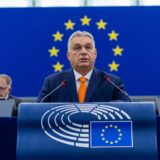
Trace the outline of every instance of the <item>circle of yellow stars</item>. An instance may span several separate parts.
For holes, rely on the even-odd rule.
[[[106,30],[108,23],[102,19],[101,19],[97,22],[95,22],[96,27],[97,25],[97,30]],[[85,26],[90,26],[93,20],[86,15],[83,16],[85,17],[80,18],[80,20],[82,27]],[[54,42],[62,42],[63,40],[64,34],[58,30],[53,34],[52,35],[54,39]],[[109,41],[113,41],[117,42],[119,37],[119,33],[114,30],[112,30],[108,35]],[[113,54],[116,58],[116,56],[122,56],[124,49],[122,48],[118,45],[117,45],[113,48],[112,49]],[[65,30],[74,30],[74,28],[76,25],[77,24],[70,19],[64,23]],[[56,46],[53,46],[52,48],[47,51],[50,53],[50,57],[58,57],[58,56],[60,53],[60,49],[56,48]],[[120,64],[118,64],[114,59],[108,66],[111,72],[114,71],[118,71]],[[62,71],[64,65],[57,61],[57,63],[53,65],[54,70],[55,72]]]
[[[116,144],[123,139],[122,138],[123,135],[120,128],[119,129],[117,125],[109,124],[111,125],[106,125],[104,129],[103,128],[100,135],[102,140],[103,141],[107,144],[114,145],[112,144]],[[110,129],[115,129],[117,132],[117,138],[116,139],[112,139],[112,140],[107,139],[105,135],[107,135],[107,131],[108,133]]]

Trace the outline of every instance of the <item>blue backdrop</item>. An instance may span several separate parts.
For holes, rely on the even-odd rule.
[[[91,32],[95,36],[96,46],[98,53],[96,67],[110,73],[120,76],[124,82],[127,90],[130,95],[158,95],[160,92],[160,73],[159,69],[160,51],[160,23],[159,19],[160,13],[160,7],[94,7],[90,8],[84,7],[86,8],[18,8],[0,9],[0,73],[5,73],[10,75],[13,79],[13,94],[19,96],[37,96],[45,77],[58,71],[64,70],[70,66],[66,58],[67,42],[68,37],[76,30],[86,30]]]

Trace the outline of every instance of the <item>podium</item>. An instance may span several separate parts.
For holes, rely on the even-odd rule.
[[[116,160],[118,159],[123,160],[157,160],[158,158],[157,140],[156,119],[156,109],[154,103],[146,102],[147,103],[137,102],[114,102],[112,103],[87,103],[83,104],[77,103],[23,103],[19,106],[18,128],[17,143],[17,160],[36,160],[34,159],[43,160],[79,160],[83,159],[88,160],[107,160],[105,159]]]

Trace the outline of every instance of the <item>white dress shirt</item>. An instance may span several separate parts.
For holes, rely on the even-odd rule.
[[[74,72],[76,85],[77,91],[78,92],[80,85],[80,79],[79,81],[80,77],[82,77],[82,75],[76,71],[74,70],[73,69]],[[87,78],[86,79],[86,82],[87,88],[91,77],[91,75],[93,71],[93,69],[83,77]]]

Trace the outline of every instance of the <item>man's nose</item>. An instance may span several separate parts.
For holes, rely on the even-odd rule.
[[[87,54],[87,51],[85,47],[82,47],[81,52],[83,54]]]

